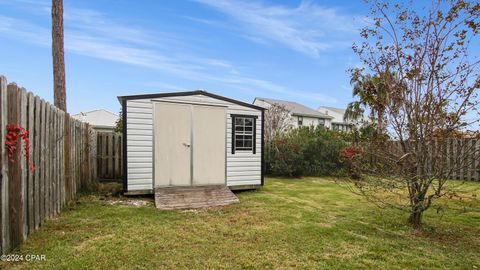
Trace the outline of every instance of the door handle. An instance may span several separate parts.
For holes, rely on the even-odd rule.
[[[190,144],[184,143],[182,144],[186,147],[190,147]]]

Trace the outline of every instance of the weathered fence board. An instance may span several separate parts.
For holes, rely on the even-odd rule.
[[[1,175],[0,188],[0,213],[1,217],[0,222],[0,247],[2,254],[6,253],[11,248],[10,241],[9,226],[10,222],[9,217],[9,185],[8,161],[5,144],[6,130],[6,126],[8,122],[8,103],[7,82],[6,77],[0,76],[0,171]]]
[[[426,166],[428,168],[422,168],[427,172],[434,172],[443,173],[444,176],[452,179],[470,181],[480,181],[480,169],[479,165],[480,161],[480,140],[476,138],[448,138],[444,139],[436,138],[426,143],[424,155],[427,161]],[[392,142],[393,144],[389,151],[391,153],[395,156],[399,157],[405,154],[403,150],[400,149],[399,142]]]
[[[28,193],[27,200],[30,200],[27,202],[28,210],[28,223],[27,230],[35,228],[35,212],[36,200],[38,197],[34,195],[34,192],[39,190],[34,188],[35,184],[34,177],[38,172],[33,173],[28,173]],[[34,122],[34,114],[35,108],[33,92],[32,94],[31,92],[27,94],[27,98],[28,118],[27,128],[30,132],[29,135],[29,139],[32,143],[32,147],[35,154],[35,150],[38,146],[34,139],[33,139],[37,130],[33,127],[35,127]],[[31,156],[30,159],[34,159]]]
[[[41,149],[40,143],[41,141],[41,131],[40,124],[42,120],[41,116],[41,112],[42,106],[39,97],[32,94],[33,101],[32,103],[34,114],[32,119],[34,128],[33,153],[33,157],[30,158],[35,166],[40,167]],[[36,169],[33,173],[33,179],[34,189],[33,187],[34,212],[33,216],[34,216],[33,228],[36,230],[40,225],[40,220],[41,216],[40,209],[42,199],[41,192],[42,187],[41,182],[41,173],[40,169]]]
[[[12,246],[16,246],[20,244],[22,240],[23,220],[23,214],[22,189],[21,185],[22,177],[20,153],[15,154],[8,160],[9,172],[9,199],[10,233],[9,231],[10,242]],[[8,123],[20,123],[20,109],[22,107],[17,105],[21,103],[20,92],[15,84],[11,84],[7,86],[8,92]],[[18,141],[15,147],[19,150],[21,146]]]
[[[21,233],[22,231],[22,242],[27,238],[28,230],[28,218],[27,214],[28,210],[27,200],[28,194],[28,171],[26,162],[26,158],[23,158],[20,154],[21,185],[22,194],[21,192],[22,210],[22,223],[23,227]],[[19,116],[20,120],[20,125],[25,128],[27,124],[27,113],[28,115],[27,106],[27,91],[23,88],[19,88],[20,102]],[[20,144],[21,149],[24,149],[26,143],[22,140]]]
[[[123,173],[123,166],[122,157],[123,153],[122,134],[115,132],[97,132],[96,156],[97,156],[96,164],[97,178],[100,179],[110,179],[108,180],[117,179],[122,179]]]
[[[6,254],[21,243],[30,234],[41,226],[45,219],[54,217],[60,213],[67,202],[73,199],[79,188],[88,189],[93,183],[96,178],[92,164],[98,158],[92,154],[96,153],[96,135],[88,124],[82,123],[72,118],[66,113],[47,103],[39,97],[14,84],[8,84],[5,77],[0,76],[0,224],[0,250],[2,254]],[[8,124],[15,124],[27,130],[30,144],[30,154],[27,158],[24,140],[18,140],[13,156],[9,159],[5,143]],[[30,161],[35,167],[30,169]]]

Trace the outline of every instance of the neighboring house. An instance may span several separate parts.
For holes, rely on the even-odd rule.
[[[361,123],[361,119],[355,120],[351,120],[345,121],[344,119],[345,109],[325,106],[320,106],[317,110],[322,113],[330,116],[334,118],[331,121],[331,126],[333,130],[345,131],[349,131],[353,128],[352,127]]]
[[[274,104],[278,104],[284,106],[290,113],[291,122],[291,126],[295,128],[301,126],[315,126],[319,125],[324,126],[327,128],[331,128],[331,121],[333,117],[305,106],[301,104],[295,102],[266,98],[262,98],[258,97],[254,100],[253,104],[267,109]]]
[[[124,161],[124,190],[126,194],[140,194],[161,192],[167,187],[181,187],[190,188],[206,186],[226,186],[232,189],[253,189],[263,185],[263,169],[262,165],[263,155],[263,108],[237,100],[213,94],[202,90],[196,91],[123,96],[117,97],[122,105],[123,117]]]
[[[72,117],[86,123],[90,124],[95,130],[100,131],[113,131],[116,126],[116,123],[118,119],[118,115],[108,111],[104,109],[99,109],[87,112],[83,112],[73,115]]]

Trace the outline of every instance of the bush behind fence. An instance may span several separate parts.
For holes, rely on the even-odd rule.
[[[293,129],[266,143],[265,156],[265,165],[267,174],[278,176],[320,176],[338,174],[344,167],[339,156],[340,150],[347,146],[347,143],[339,133],[330,131],[322,127],[300,127],[302,128]]]
[[[297,129],[293,129],[266,143],[265,156],[266,174],[278,176],[320,176],[341,174],[347,170],[340,157],[340,150],[349,145],[348,136],[319,127],[302,127]],[[427,173],[435,171],[444,172],[446,177],[453,179],[469,181],[480,181],[480,138],[449,138],[443,139],[435,138],[428,143],[423,152],[428,161],[424,169]],[[384,155],[393,160],[399,160],[405,153],[401,151],[399,142],[391,142],[390,146],[383,149]],[[364,161],[370,163],[375,162],[375,158],[371,157]]]

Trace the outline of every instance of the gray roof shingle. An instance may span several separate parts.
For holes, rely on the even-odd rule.
[[[282,105],[294,115],[300,116],[304,116],[320,118],[329,119],[334,118],[332,117],[303,105],[296,102],[281,100],[266,98],[257,97],[256,99],[264,101],[270,104],[277,104]]]
[[[332,107],[326,106],[321,106],[317,109],[321,110],[320,109],[324,108],[329,110],[332,111],[336,112],[343,115],[344,114],[346,110],[345,109]]]

